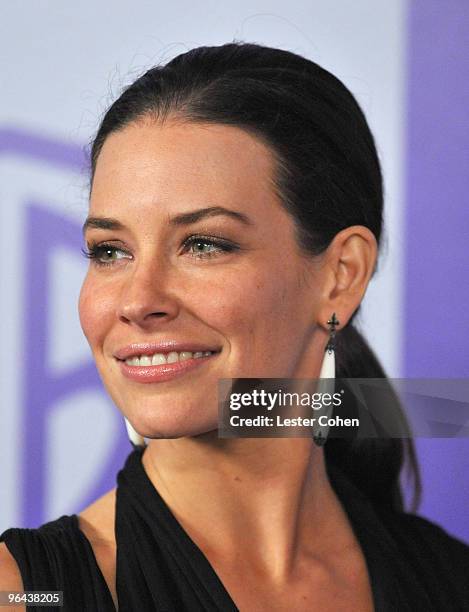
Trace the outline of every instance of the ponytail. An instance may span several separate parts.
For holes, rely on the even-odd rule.
[[[234,126],[253,134],[271,149],[276,162],[272,184],[284,208],[294,218],[300,249],[312,257],[322,254],[340,230],[353,225],[363,225],[373,233],[379,247],[383,226],[383,182],[380,164],[374,140],[363,112],[352,94],[339,79],[316,63],[289,51],[249,43],[233,42],[221,46],[199,47],[179,55],[165,65],[153,67],[126,88],[105,114],[91,149],[91,183],[102,146],[108,136],[140,118],[149,116],[163,120],[172,114],[184,120]],[[354,440],[330,438],[324,448],[327,462],[336,463],[373,502],[400,510],[404,506],[398,476],[405,459],[409,462],[415,484],[413,507],[419,505],[420,479],[413,443],[407,438]],[[337,332],[337,378],[387,378],[378,360],[350,320],[347,326]],[[396,395],[391,410],[401,422],[406,420]]]
[[[399,477],[404,464],[413,481],[413,497],[410,511],[415,512],[419,506],[421,494],[421,479],[414,444],[412,438],[364,438],[360,439],[330,438],[324,446],[326,462],[338,466],[374,504],[389,507],[396,511],[404,511],[404,502]],[[375,354],[359,331],[350,322],[347,326],[336,332],[336,378],[379,378],[388,380],[384,371]],[[407,423],[401,403],[391,384],[388,381],[391,400],[390,405],[395,414],[390,415],[395,421]]]

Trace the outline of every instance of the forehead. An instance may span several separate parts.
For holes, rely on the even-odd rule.
[[[105,141],[97,161],[90,201],[90,210],[128,205],[145,207],[157,203],[162,207],[169,206],[186,210],[192,206],[200,204],[229,205],[256,207],[259,211],[272,209],[272,203],[276,198],[272,181],[274,174],[275,164],[272,152],[261,140],[239,128],[215,124],[182,123],[169,121],[163,125],[147,120],[127,125],[123,130],[112,133]]]

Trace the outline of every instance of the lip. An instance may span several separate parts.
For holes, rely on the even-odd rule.
[[[121,360],[118,361],[122,374],[129,379],[141,383],[155,383],[169,381],[179,377],[201,366],[219,353],[197,358],[193,358],[179,362],[150,366],[130,366]]]
[[[221,348],[195,342],[185,342],[173,340],[166,340],[154,343],[136,343],[130,344],[119,349],[113,354],[117,360],[124,361],[128,358],[143,355],[152,355],[156,353],[161,353],[165,354],[173,351],[178,352],[186,351],[189,352],[198,352],[210,351],[219,352]]]

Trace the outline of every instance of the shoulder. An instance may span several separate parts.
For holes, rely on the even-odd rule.
[[[45,523],[36,528],[10,528],[0,534],[0,590],[14,590],[18,591],[41,590],[47,585],[47,590],[66,590],[77,598],[80,596],[86,604],[87,593],[82,592],[82,580],[86,580],[99,591],[98,595],[106,600],[107,596],[102,584],[100,571],[111,589],[115,578],[115,564],[114,515],[115,491],[112,490],[87,507],[79,514],[65,515]],[[76,568],[74,572],[68,571],[72,567]]]
[[[83,510],[77,515],[80,529],[85,535],[90,542],[94,545],[108,546],[112,548],[115,547],[115,534],[114,530],[115,516],[116,490],[115,488],[105,494]]]
[[[469,545],[451,534],[440,525],[414,513],[401,512],[396,514],[397,520],[396,519],[397,526],[401,528],[403,532],[414,537],[416,542],[420,544],[424,544],[436,550],[442,549],[442,553],[447,552],[461,557],[461,559],[469,560]]]
[[[23,590],[23,584],[20,572],[17,564],[13,556],[4,542],[0,542],[0,591],[17,590]]]
[[[422,546],[427,550],[436,554],[441,558],[445,558],[447,562],[454,563],[454,562],[465,565],[466,573],[469,569],[469,545],[451,534],[438,524],[416,514],[410,513],[400,513],[400,523],[405,531],[414,537],[416,544]]]
[[[34,553],[46,552],[47,545],[54,542],[58,543],[65,540],[73,535],[76,530],[77,520],[76,515],[63,515],[57,519],[49,521],[36,528],[28,528],[14,527],[6,529],[0,536],[0,544],[3,548],[7,548],[18,563],[18,557],[22,557],[29,553],[30,555]]]
[[[22,588],[16,590],[41,590],[40,585],[50,585],[50,588],[62,582],[68,566],[73,562],[80,553],[81,546],[76,515],[63,515],[57,519],[46,523],[36,528],[22,528],[16,527],[10,528],[0,534],[0,545],[3,551],[2,558],[5,564],[5,575],[10,579],[20,574],[22,581]]]
[[[23,582],[19,568],[13,556],[4,542],[0,542],[0,591],[24,591]],[[19,612],[25,610],[25,606],[17,606],[10,609]]]
[[[90,544],[97,564],[107,585],[109,591],[113,599],[115,607],[117,608],[116,579],[116,561],[117,549],[114,530],[115,514],[116,490],[112,489],[78,514],[79,528]]]
[[[459,595],[462,601],[469,601],[469,545],[449,533],[440,525],[414,513],[398,512],[400,513],[385,513],[380,516],[391,534],[403,559],[409,564],[419,577],[431,587],[437,584],[440,589],[445,589],[449,596],[452,592],[456,599]]]

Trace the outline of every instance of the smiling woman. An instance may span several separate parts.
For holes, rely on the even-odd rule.
[[[97,160],[90,200],[90,217],[101,220],[99,225],[87,223],[85,232],[91,263],[80,297],[80,319],[105,385],[119,408],[140,434],[150,439],[200,435],[217,429],[217,381],[221,378],[302,375],[311,371],[311,348],[304,352],[303,339],[312,315],[307,305],[315,305],[322,282],[317,261],[309,261],[296,246],[293,221],[269,186],[274,164],[268,149],[245,131],[231,126],[177,122],[168,117],[163,124],[143,118],[108,136]],[[128,382],[167,382],[177,377],[181,382],[169,385],[133,385]],[[119,229],[104,229],[102,221],[114,217]],[[212,351],[210,355],[186,358],[193,352]],[[318,347],[325,336],[316,330]],[[290,347],[285,347],[285,338],[291,338]],[[138,358],[140,363],[124,361]]]
[[[404,511],[398,477],[406,458],[414,470],[417,500],[420,480],[411,439],[351,439],[297,438],[218,438],[218,380],[245,378],[315,379],[331,371],[337,376],[386,378],[382,366],[353,324],[377,261],[382,229],[382,178],[374,142],[364,116],[352,95],[339,80],[316,64],[290,52],[244,43],[231,43],[217,47],[200,47],[149,70],[122,93],[105,115],[91,149],[90,211],[83,228],[89,267],[79,298],[80,320],[105,388],[125,419],[133,449],[117,478],[117,487],[78,514],[66,515],[35,530],[10,529],[3,533],[0,554],[5,564],[0,589],[62,589],[67,610],[361,610],[458,610],[469,597],[466,575],[469,568],[469,548],[423,518]],[[397,397],[393,395],[395,418],[404,420]]]

